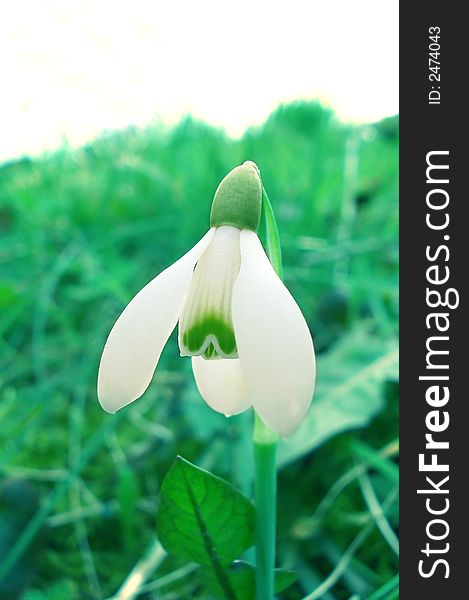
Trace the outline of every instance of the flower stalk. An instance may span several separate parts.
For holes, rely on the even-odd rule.
[[[256,517],[256,600],[272,600],[274,596],[274,576],[276,549],[276,529],[277,483],[276,455],[278,435],[267,427],[256,413],[255,418],[253,441],[254,445]],[[265,189],[262,187],[262,201],[265,221],[266,247],[268,257],[279,278],[282,279],[283,269],[279,235],[274,213]]]
[[[274,593],[274,578],[276,535],[276,510],[277,488],[276,459],[277,435],[268,428],[256,414],[255,419],[254,440],[255,482],[256,516],[256,600],[272,600]]]

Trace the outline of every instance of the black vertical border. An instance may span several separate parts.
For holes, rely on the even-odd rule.
[[[400,512],[400,600],[426,599],[461,600],[469,596],[465,579],[469,572],[469,397],[466,380],[469,369],[469,352],[466,341],[469,331],[469,316],[467,312],[467,280],[469,276],[469,199],[465,184],[469,171],[467,101],[465,91],[469,77],[467,63],[469,55],[467,23],[462,14],[463,3],[429,1],[422,3],[400,2],[400,296],[401,310],[400,333],[400,370],[401,392],[400,429],[401,451]],[[449,441],[450,448],[439,453],[439,462],[448,462],[450,467],[448,484],[450,508],[444,516],[450,528],[448,537],[440,542],[432,542],[435,548],[450,544],[448,553],[431,556],[446,559],[449,565],[449,577],[445,579],[446,570],[441,564],[431,577],[424,578],[418,573],[419,560],[426,559],[426,570],[432,562],[421,551],[427,544],[426,525],[433,517],[425,509],[425,496],[417,494],[417,489],[425,487],[425,476],[432,473],[419,473],[418,455],[425,450],[426,415],[430,409],[425,399],[425,391],[429,384],[417,378],[425,372],[426,358],[426,339],[430,335],[424,319],[431,310],[426,305],[426,270],[429,265],[425,255],[427,244],[435,248],[441,243],[449,245],[450,257],[448,262],[438,261],[450,268],[449,286],[457,289],[460,297],[459,308],[448,311],[451,323],[449,330],[450,400],[444,410],[449,410],[450,427],[438,437]],[[450,194],[448,240],[443,240],[443,232],[431,231],[426,225],[426,197],[429,187],[426,181],[426,154],[433,150],[449,150],[449,185],[445,187]],[[440,27],[441,105],[428,105],[428,93],[437,83],[429,81],[429,27]],[[435,481],[440,480],[442,473],[435,473]]]

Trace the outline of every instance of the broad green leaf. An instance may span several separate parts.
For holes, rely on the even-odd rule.
[[[236,596],[237,600],[255,600],[256,595],[255,584],[255,566],[244,561],[235,561],[224,570],[226,574],[233,590]],[[275,569],[275,593],[277,594],[282,592],[296,581],[296,574],[294,571],[285,569]],[[221,588],[218,582],[211,572],[205,571],[210,589],[218,600],[225,600],[224,592]]]
[[[168,553],[214,568],[219,577],[220,565],[228,565],[254,543],[254,525],[255,513],[253,504],[240,492],[223,480],[206,471],[195,466],[179,456],[164,479],[161,489],[161,502],[157,519],[157,530],[160,541]]]
[[[370,334],[363,329],[359,329],[352,332],[342,340],[323,357],[319,357],[317,364],[317,384],[311,408],[305,420],[296,433],[289,439],[280,443],[279,452],[279,466],[283,466],[310,452],[331,437],[345,430],[366,426],[381,409],[384,402],[382,384],[387,379],[398,379],[398,352],[396,340],[387,341]]]

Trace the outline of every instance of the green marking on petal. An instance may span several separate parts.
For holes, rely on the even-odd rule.
[[[231,356],[236,357],[237,353],[236,341],[232,325],[226,322],[221,318],[216,315],[204,315],[203,319],[192,325],[182,333],[182,342],[184,346],[190,354],[203,354],[205,358],[214,358],[218,357],[219,353],[223,356],[227,357]]]
[[[213,344],[211,342],[207,347],[205,351],[203,353],[203,357],[207,359],[218,358],[218,355],[216,350]]]

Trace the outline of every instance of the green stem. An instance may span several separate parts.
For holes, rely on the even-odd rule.
[[[274,593],[274,579],[276,532],[276,499],[277,495],[276,462],[277,434],[272,433],[256,414],[255,420],[254,439],[256,514],[256,600],[272,600]]]
[[[276,453],[278,436],[268,428],[256,413],[254,433],[255,487],[256,511],[256,600],[272,600],[274,596],[274,580],[276,533],[276,508],[277,494]],[[266,236],[266,251],[272,265],[278,276],[282,279],[283,274],[281,248],[278,230],[273,210],[266,192],[263,187],[262,194]]]

